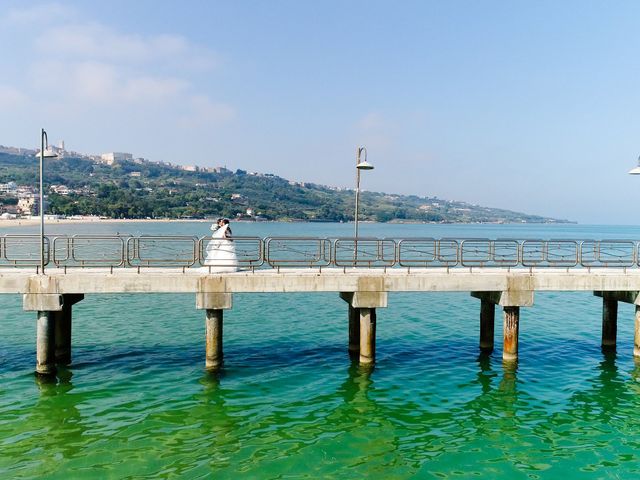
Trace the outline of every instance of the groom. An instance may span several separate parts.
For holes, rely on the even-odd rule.
[[[211,229],[214,233],[216,231],[224,225],[224,219],[222,218],[218,218],[214,224],[212,224]]]

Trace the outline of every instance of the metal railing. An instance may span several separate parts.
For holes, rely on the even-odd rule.
[[[269,237],[264,240],[264,257],[267,264],[272,267],[320,267],[329,266],[332,260],[331,249],[331,241],[325,238],[303,237]]]
[[[96,267],[100,266],[113,267],[120,267],[125,265],[127,260],[125,257],[125,244],[129,237],[122,236],[74,235],[74,236],[54,237],[52,243],[53,262],[56,267]]]
[[[465,239],[406,238],[400,239],[361,237],[322,238],[314,237],[234,237],[230,240],[190,236],[72,235],[58,235],[45,237],[45,261],[49,268],[134,268],[165,267],[188,268],[203,267],[213,271],[218,264],[207,251],[223,242],[226,249],[234,251],[237,259],[233,264],[242,270],[277,268],[394,268],[451,268],[455,267],[550,268],[640,268],[640,240],[510,239],[469,238]],[[40,243],[38,235],[9,235],[0,235],[0,267],[38,267],[40,262]]]

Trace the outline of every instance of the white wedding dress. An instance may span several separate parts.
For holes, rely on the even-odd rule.
[[[203,263],[206,267],[206,271],[214,273],[223,272],[234,272],[238,270],[238,262],[234,242],[228,236],[228,231],[229,225],[224,225],[218,229],[212,234],[212,238],[206,246],[206,256]]]

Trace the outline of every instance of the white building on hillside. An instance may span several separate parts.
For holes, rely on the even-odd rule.
[[[17,192],[18,187],[16,183],[12,181],[9,182],[4,184],[0,184],[0,193],[9,194],[16,194]]]
[[[105,153],[101,155],[101,161],[106,164],[111,165],[118,161],[122,161],[133,160],[133,155],[129,153],[119,152],[108,152],[110,153]]]

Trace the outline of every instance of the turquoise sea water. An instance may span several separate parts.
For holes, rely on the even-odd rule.
[[[617,353],[603,354],[600,349],[601,300],[588,293],[536,293],[534,306],[521,309],[519,364],[504,366],[501,360],[501,321],[496,317],[496,350],[489,358],[478,355],[479,302],[464,293],[389,294],[389,308],[378,310],[376,367],[372,372],[352,365],[347,352],[347,308],[336,294],[302,294],[234,295],[234,308],[225,313],[225,369],[216,376],[204,372],[204,313],[195,309],[194,295],[91,295],[74,307],[73,366],[60,372],[55,383],[38,383],[33,374],[35,359],[35,314],[23,311],[19,295],[0,295],[0,478],[396,478],[637,478],[640,473],[640,367],[633,359],[633,307],[620,304]],[[640,227],[565,226],[385,225],[361,224],[361,234],[384,237],[640,238]],[[81,226],[51,225],[49,233],[207,234],[207,224],[128,223]],[[235,235],[351,235],[352,225],[316,224],[234,224]],[[5,229],[2,233],[37,232],[37,228]]]

